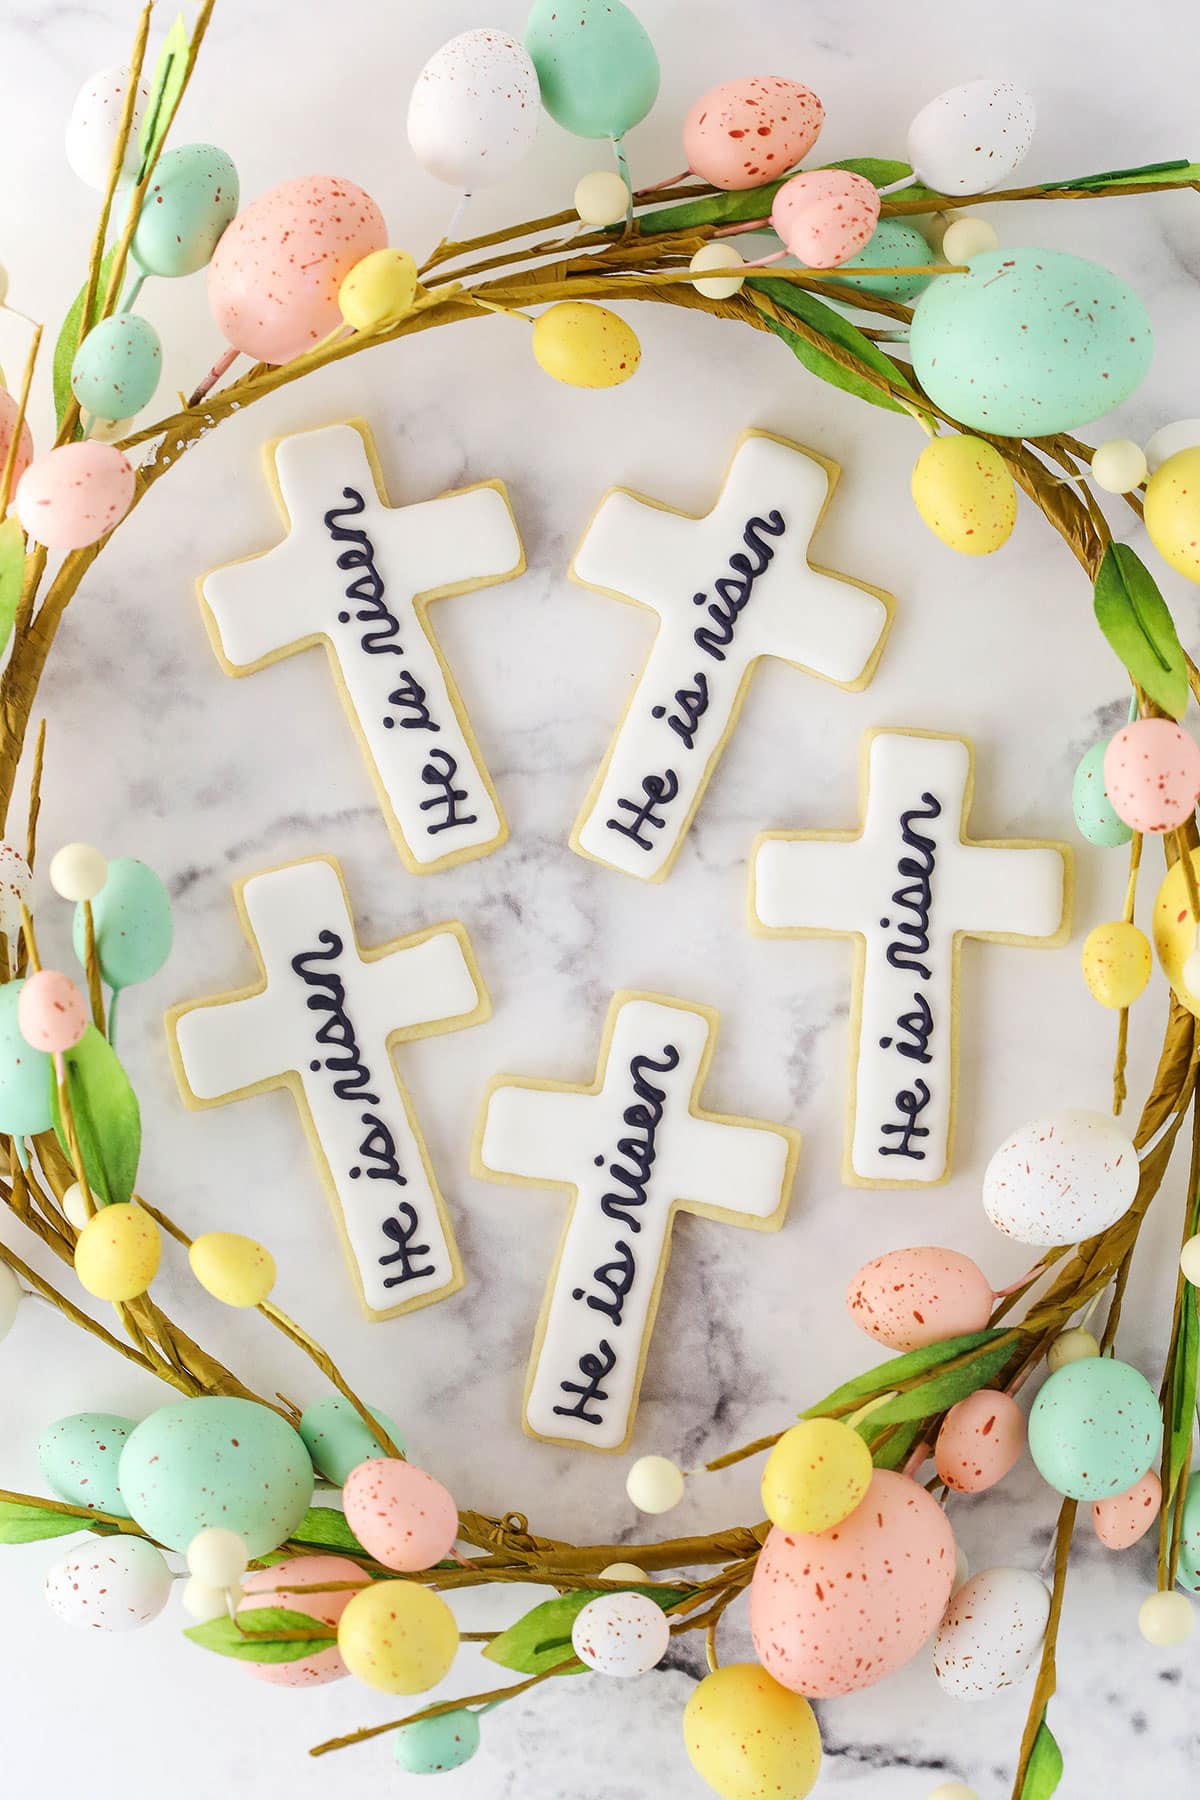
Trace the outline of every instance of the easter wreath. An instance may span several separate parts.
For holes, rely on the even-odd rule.
[[[447,1672],[460,1636],[440,1593],[482,1583],[538,1584],[558,1591],[488,1642],[486,1654],[520,1680],[315,1746],[317,1756],[389,1731],[401,1766],[425,1771],[466,1761],[488,1708],[582,1665],[624,1674],[653,1667],[673,1634],[702,1631],[711,1672],[686,1708],[686,1746],[700,1773],[728,1800],[770,1789],[800,1800],[817,1778],[821,1746],[806,1694],[849,1690],[803,1680],[768,1630],[755,1636],[762,1664],[719,1665],[720,1616],[745,1591],[787,1581],[795,1534],[852,1541],[869,1486],[881,1531],[916,1513],[943,1566],[954,1547],[935,1494],[981,1487],[954,1455],[999,1424],[1001,1474],[1021,1424],[1011,1397],[1044,1361],[1052,1370],[1029,1429],[1038,1466],[1062,1493],[1051,1591],[1024,1650],[1040,1662],[1014,1776],[1013,1800],[1047,1800],[1063,1767],[1047,1718],[1076,1507],[1094,1494],[1073,1464],[1090,1448],[1080,1415],[1118,1406],[1142,1418],[1144,1441],[1096,1513],[1106,1543],[1131,1543],[1158,1518],[1158,1580],[1140,1621],[1152,1642],[1182,1642],[1200,1581],[1200,1533],[1188,1484],[1197,1388],[1200,1178],[1197,750],[1175,725],[1200,683],[1148,568],[1113,536],[1094,489],[1122,495],[1168,562],[1199,580],[1196,433],[1168,427],[1147,455],[1123,440],[1093,450],[1071,433],[1072,405],[1042,390],[993,395],[982,412],[921,346],[938,314],[1022,266],[969,217],[946,228],[940,261],[906,219],[952,218],[980,189],[977,139],[999,130],[990,173],[1012,174],[1033,128],[1026,98],[993,83],[943,96],[916,119],[907,164],[866,159],[796,174],[821,128],[821,103],[795,82],[730,83],[697,103],[685,128],[687,173],[634,193],[619,140],[654,102],[658,70],[648,38],[625,7],[582,0],[565,22],[542,0],[532,8],[526,50],[498,32],[465,33],[429,64],[414,96],[409,135],[420,160],[467,195],[487,149],[496,174],[525,148],[537,117],[506,114],[497,94],[537,96],[568,130],[613,140],[619,172],[585,177],[572,209],[470,239],[447,235],[421,267],[385,244],[347,254],[327,293],[285,298],[271,359],[218,386],[246,341],[235,304],[217,310],[231,347],[181,411],[128,430],[157,383],[157,338],[131,309],[146,274],[181,275],[203,266],[237,213],[236,171],[212,147],[164,148],[214,6],[206,0],[190,33],[179,20],[143,82],[151,9],[143,14],[128,67],[85,88],[68,135],[73,164],[103,192],[85,283],[60,332],[53,369],[59,424],[55,447],[34,461],[24,418],[42,332],[36,328],[18,397],[0,391],[0,625],[12,648],[1,680],[0,825],[10,816],[21,759],[32,749],[25,846],[2,846],[12,948],[0,937],[0,1092],[8,1210],[97,1297],[113,1302],[123,1335],[108,1329],[5,1244],[0,1247],[0,1331],[9,1329],[26,1290],[183,1397],[235,1407],[272,1469],[282,1514],[245,1533],[213,1528],[156,1543],[151,1499],[132,1517],[65,1498],[0,1493],[0,1540],[14,1544],[85,1531],[107,1542],[119,1592],[147,1619],[162,1609],[171,1577],[161,1547],[187,1552],[195,1642],[260,1666],[301,1664],[310,1680],[348,1670],[389,1693],[420,1693]],[[263,1247],[221,1232],[193,1240],[135,1189],[139,1108],[112,1045],[116,991],[159,966],[170,939],[161,884],[138,864],[121,892],[139,920],[130,963],[116,971],[104,941],[116,867],[85,845],[67,846],[50,861],[51,887],[76,905],[75,940],[87,991],[41,964],[28,899],[36,842],[45,723],[28,743],[40,681],[64,613],[112,530],[203,436],[268,393],[346,356],[441,325],[536,307],[534,353],[551,374],[578,385],[609,385],[637,368],[637,338],[598,300],[689,306],[775,335],[810,372],[873,405],[910,414],[929,436],[913,479],[921,516],[954,548],[991,551],[1011,529],[1016,484],[1060,535],[1094,587],[1096,619],[1133,683],[1131,725],[1080,765],[1075,810],[1085,837],[1130,849],[1125,917],[1093,931],[1083,957],[1091,988],[1119,1017],[1112,1112],[1122,1112],[1128,1010],[1150,972],[1149,946],[1131,921],[1145,831],[1162,837],[1172,912],[1158,946],[1174,988],[1161,1056],[1127,1156],[1099,1157],[1083,1241],[1065,1245],[1021,1214],[1043,1203],[1006,1179],[1013,1161],[1036,1164],[1038,1147],[1020,1133],[992,1159],[984,1203],[1041,1254],[1032,1273],[1002,1297],[961,1257],[956,1332],[935,1307],[916,1340],[881,1315],[868,1328],[900,1353],[820,1399],[792,1427],[715,1459],[713,1469],[765,1454],[763,1523],[633,1545],[576,1545],[538,1536],[525,1515],[459,1511],[441,1484],[406,1462],[396,1428],[354,1394],[327,1354],[270,1299],[275,1267]],[[310,1357],[334,1391],[303,1412],[262,1398],[165,1315],[150,1292],[166,1237],[187,1248],[196,1278],[228,1304],[252,1307]],[[1138,1233],[1190,1111],[1192,1140],[1173,1322],[1160,1393],[1111,1355]],[[1200,166],[1179,162],[987,193],[990,203],[1094,198],[1200,188]],[[437,83],[456,56],[499,72],[476,133],[448,130]],[[907,1640],[869,1673],[876,1680],[933,1634],[953,1585],[944,1565],[914,1607]],[[804,266],[761,274],[727,240],[767,218]],[[683,1485],[675,1465],[650,1456],[630,1470],[629,1495],[648,1514],[668,1510]],[[728,125],[748,103],[778,129],[761,164]],[[1131,743],[1169,770],[1150,798],[1123,779]],[[308,1457],[343,1490],[344,1511],[309,1508]],[[89,484],[87,501],[63,503],[64,464]],[[400,1550],[377,1520],[422,1521]],[[1059,1410],[1039,1452],[1035,1431],[1053,1388]],[[848,301],[883,325],[859,327],[835,307]],[[312,179],[304,203],[320,216],[323,180]],[[922,1270],[892,1261],[914,1296]],[[870,1313],[871,1266],[853,1292]],[[127,353],[119,381],[110,380],[114,342]],[[161,204],[182,191],[186,225]],[[937,1474],[923,1487],[915,1478],[932,1452]],[[953,1631],[942,1658],[955,1692]],[[1098,1341],[1086,1325],[1108,1296]],[[125,221],[108,242],[122,185]]]

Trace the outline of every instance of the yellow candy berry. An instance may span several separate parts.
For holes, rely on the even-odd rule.
[[[765,1510],[772,1523],[788,1531],[811,1533],[824,1532],[848,1516],[864,1498],[872,1476],[872,1458],[863,1436],[843,1422],[830,1419],[806,1420],[786,1431],[770,1453],[762,1478],[762,1497]]]
[[[424,1692],[442,1680],[452,1666],[459,1643],[459,1628],[446,1602],[428,1588],[404,1581],[377,1581],[352,1598],[342,1614],[338,1627],[338,1647],[350,1673],[367,1685],[387,1694],[404,1695]]]
[[[342,281],[337,298],[344,323],[357,331],[367,331],[406,312],[415,298],[418,277],[414,258],[404,250],[385,248],[371,253],[354,266]]]
[[[116,1303],[136,1299],[148,1290],[160,1264],[162,1244],[160,1230],[151,1216],[133,1203],[125,1203],[102,1207],[80,1232],[75,1249],[75,1269],[82,1286],[96,1298]]]
[[[776,1682],[757,1664],[728,1664],[703,1679],[692,1694],[684,1713],[684,1737],[688,1755],[701,1778],[725,1800],[806,1800],[818,1778],[821,1764],[821,1743],[814,1714],[807,1700]]]
[[[1081,954],[1082,971],[1093,996],[1103,1006],[1116,1009],[1130,1006],[1143,992],[1149,980],[1152,966],[1151,946],[1145,934],[1131,922],[1115,921],[1096,926],[1087,936]]]
[[[598,389],[620,385],[635,373],[640,361],[640,346],[636,334],[624,320],[605,307],[582,301],[562,301],[551,306],[536,319],[533,330],[533,349],[536,360],[545,372],[566,385]]]
[[[269,1251],[255,1240],[235,1233],[213,1232],[198,1237],[189,1248],[189,1260],[192,1271],[198,1281],[214,1298],[231,1307],[244,1308],[259,1306],[269,1295],[276,1280],[276,1265]]]

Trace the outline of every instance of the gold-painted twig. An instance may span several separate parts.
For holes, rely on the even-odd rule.
[[[85,969],[93,1024],[103,1036],[106,1030],[101,972],[97,947],[93,907],[90,898],[82,902],[83,910],[85,945]]]

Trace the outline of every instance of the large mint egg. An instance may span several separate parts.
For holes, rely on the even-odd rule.
[[[51,1100],[52,1071],[50,1057],[44,1052],[33,1048],[26,1042],[18,1026],[18,1001],[25,981],[19,979],[0,985],[0,1131],[15,1137],[31,1136],[49,1129],[52,1123]]]
[[[1157,1397],[1143,1375],[1129,1364],[1105,1357],[1092,1357],[1065,1365],[1049,1377],[1038,1394],[1029,1417],[1028,1440],[1031,1456],[1043,1478],[1058,1492],[1078,1500],[1104,1500],[1123,1494],[1155,1463],[1161,1446],[1163,1426]]]
[[[149,1536],[169,1548],[184,1551],[202,1528],[222,1526],[243,1538],[251,1559],[275,1549],[295,1529],[312,1499],[314,1476],[310,1458],[300,1437],[282,1417],[266,1406],[238,1398],[205,1397],[187,1400],[157,1410],[134,1430],[120,1458],[120,1489],[128,1511]]]
[[[38,1458],[47,1482],[60,1500],[124,1518],[131,1516],[120,1494],[118,1469],[123,1448],[136,1427],[135,1420],[105,1413],[82,1413],[57,1420],[42,1433],[38,1443]]]
[[[911,328],[912,366],[929,397],[951,417],[977,430],[1025,438],[1073,430],[1107,413],[1135,391],[1149,367],[1153,342],[1149,320],[1140,298],[1111,272],[1071,254],[1039,249],[1001,249],[972,257],[967,274],[945,275],[932,282],[916,303]]]

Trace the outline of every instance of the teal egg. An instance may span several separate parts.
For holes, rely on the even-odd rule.
[[[1125,1493],[1156,1462],[1161,1446],[1163,1426],[1157,1397],[1144,1376],[1130,1365],[1109,1358],[1095,1357],[1068,1364],[1050,1376],[1037,1395],[1028,1420],[1028,1442],[1032,1459],[1045,1480],[1060,1493],[1079,1500],[1103,1500]]]
[[[18,1000],[25,981],[18,979],[0,985],[0,1131],[16,1137],[31,1136],[50,1128],[52,1122],[51,1105],[52,1068],[50,1055],[31,1047],[19,1031],[17,1016]]]
[[[169,1548],[184,1552],[200,1530],[214,1525],[231,1529],[243,1538],[251,1559],[273,1551],[296,1528],[311,1502],[314,1480],[312,1465],[302,1440],[286,1421],[268,1407],[239,1398],[205,1397],[182,1401],[157,1410],[134,1429],[120,1458],[120,1490],[130,1513],[148,1536]]]
[[[393,1755],[396,1762],[405,1772],[417,1775],[445,1772],[462,1766],[474,1756],[480,1745],[481,1730],[477,1714],[464,1708],[416,1721],[397,1730],[393,1738]]]
[[[1200,1469],[1192,1469],[1187,1478],[1188,1486],[1182,1514],[1180,1534],[1180,1549],[1177,1576],[1180,1585],[1195,1594],[1200,1594]]]
[[[92,902],[97,951],[103,979],[117,991],[151,978],[164,964],[172,947],[173,929],[170,898],[162,880],[150,867],[136,859],[120,857],[109,861],[106,883]],[[86,936],[83,902],[76,907],[73,928],[74,950],[81,964],[85,963]]]
[[[118,313],[95,326],[79,347],[71,367],[71,388],[83,411],[109,421],[128,419],[140,411],[153,397],[161,374],[162,350],[158,334],[148,321],[134,313]]]
[[[867,245],[829,274],[837,283],[895,300],[906,301],[924,290],[933,278],[927,275],[903,276],[879,276],[861,275],[848,279],[845,271],[878,267],[928,265],[934,261],[933,251],[923,234],[913,225],[902,219],[887,219],[880,221]]]
[[[42,1434],[38,1443],[38,1457],[44,1476],[55,1494],[66,1502],[122,1517],[131,1517],[120,1493],[118,1471],[121,1454],[137,1422],[122,1416],[96,1412],[73,1415],[55,1421]]]
[[[1141,299],[1110,271],[1068,253],[1035,249],[1001,249],[972,257],[967,274],[945,275],[932,281],[915,305],[909,344],[915,371],[929,397],[952,417],[973,428],[995,434],[1028,437],[1074,430],[1106,413],[1134,392],[1149,367],[1153,344],[1151,326]]]
[[[129,251],[144,274],[172,278],[188,275],[207,265],[223,233],[236,214],[239,201],[239,179],[229,154],[214,145],[187,145],[164,152],[157,163],[151,184],[145,196]]]
[[[650,39],[637,17],[619,0],[576,0],[568,7],[559,0],[535,0],[525,28],[525,46],[537,72],[544,108],[568,132],[587,139],[618,138],[649,113],[659,89],[659,63]]]
[[[1129,842],[1132,835],[1130,827],[1117,815],[1110,802],[1104,782],[1103,767],[1108,741],[1104,740],[1091,747],[1078,764],[1073,781],[1072,802],[1076,825],[1082,837],[1090,843],[1103,847],[1119,847]]]
[[[362,1462],[388,1454],[384,1446],[368,1429],[359,1414],[343,1396],[334,1393],[306,1408],[298,1428],[315,1468],[330,1482],[343,1487],[350,1472]],[[387,1413],[372,1407],[370,1411],[399,1451],[405,1451],[405,1440],[399,1428]]]

